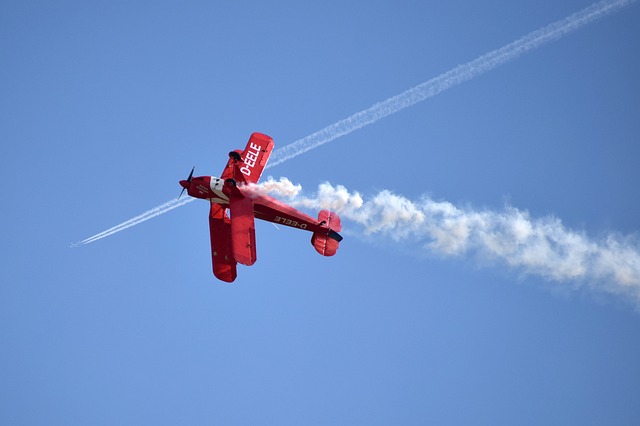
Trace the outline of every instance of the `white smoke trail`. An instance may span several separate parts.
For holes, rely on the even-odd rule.
[[[259,194],[274,194],[280,197],[289,198],[296,197],[302,190],[302,185],[294,185],[287,177],[282,177],[277,181],[269,175],[268,178],[257,184],[250,184],[249,188]]]
[[[605,0],[592,5],[563,19],[541,28],[503,47],[483,55],[465,64],[460,65],[441,75],[397,95],[375,104],[368,108],[281,148],[274,150],[266,168],[271,168],[313,149],[375,122],[401,110],[432,97],[448,89],[515,59],[524,53],[557,39],[588,24],[635,2],[637,0]],[[188,202],[178,204],[174,201],[170,201],[151,210],[73,245],[72,246],[88,244],[167,212]]]
[[[423,197],[417,202],[384,190],[366,201],[358,192],[350,192],[342,185],[321,184],[314,197],[301,196],[300,188],[283,179],[277,182],[270,179],[261,189],[277,195],[289,197],[289,201],[293,206],[332,210],[363,227],[365,235],[382,235],[398,241],[413,240],[421,244],[428,252],[446,256],[458,256],[472,254],[481,259],[500,261],[517,270],[543,277],[556,282],[571,282],[575,288],[581,285],[589,286],[596,290],[620,296],[640,307],[640,245],[637,238],[609,235],[598,241],[589,238],[585,233],[567,229],[556,217],[531,218],[528,212],[507,206],[503,211],[479,210],[457,207],[449,202]]]
[[[563,19],[541,28],[503,47],[483,55],[465,64],[460,65],[441,75],[367,108],[273,152],[268,167],[272,167],[368,125],[433,96],[515,59],[521,55],[559,38],[630,4],[636,0],[605,0],[592,5]]]

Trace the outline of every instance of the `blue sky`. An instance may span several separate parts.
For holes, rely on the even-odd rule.
[[[230,150],[243,147],[252,131],[268,133],[279,148],[588,6],[590,1],[459,1],[433,5],[422,2],[280,2],[270,5],[259,2],[5,2],[0,19],[0,126],[3,191],[0,304],[0,424],[407,424],[638,424],[640,417],[640,317],[635,300],[608,294],[603,277],[557,281],[473,252],[450,256],[424,247],[428,240],[407,238],[397,241],[385,234],[364,235],[363,226],[345,218],[342,247],[334,258],[321,258],[309,243],[310,234],[257,223],[258,263],[242,268],[234,285],[222,284],[211,275],[206,203],[197,201],[92,244],[72,249],[68,246],[176,197],[192,165],[199,174],[219,175]],[[473,211],[504,212],[507,205],[529,213],[532,218],[558,218],[564,227],[600,244],[613,238],[638,253],[640,126],[639,5],[633,5],[445,92],[268,170],[265,174],[289,178],[311,197],[322,182],[343,186],[369,200],[384,189],[417,202],[425,197]]]

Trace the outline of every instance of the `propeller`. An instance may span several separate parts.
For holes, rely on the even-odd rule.
[[[180,182],[183,187],[183,188],[178,198],[178,200],[180,199],[184,192],[189,186],[190,183],[192,179],[195,168],[195,166],[194,166],[191,171],[186,181],[182,181]]]

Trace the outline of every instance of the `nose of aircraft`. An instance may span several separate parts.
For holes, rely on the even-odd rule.
[[[196,167],[193,167],[187,179],[179,181],[180,184],[183,188],[178,198],[179,200],[180,198],[184,192],[184,191],[189,189],[190,185],[193,175],[195,168]]]

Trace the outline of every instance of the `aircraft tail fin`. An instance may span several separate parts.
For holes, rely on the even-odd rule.
[[[319,211],[318,219],[326,228],[326,232],[317,231],[313,233],[311,240],[312,244],[318,253],[324,256],[331,256],[335,255],[339,246],[339,242],[343,239],[338,232],[342,230],[339,216],[335,213],[325,210]]]

